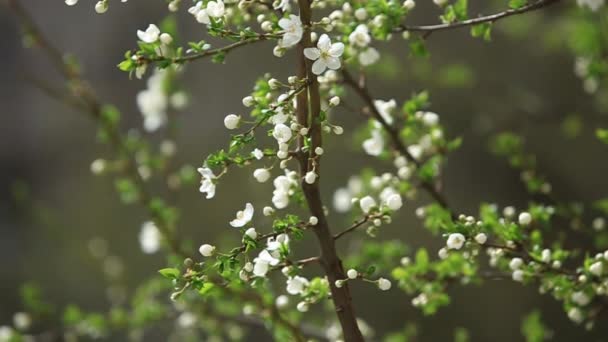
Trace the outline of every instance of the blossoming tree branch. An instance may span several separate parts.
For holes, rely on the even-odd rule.
[[[435,23],[414,26],[409,22],[416,13],[416,0],[397,1],[291,0],[192,1],[169,0],[167,19],[135,31],[133,49],[126,52],[117,67],[133,78],[148,80],[136,99],[145,132],[171,131],[174,115],[188,105],[187,91],[179,86],[180,75],[189,64],[208,59],[215,63],[230,63],[229,56],[244,46],[269,41],[275,45],[268,57],[292,67],[292,75],[283,80],[262,73],[249,94],[243,94],[241,114],[225,114],[226,148],[205,157],[203,163],[180,166],[172,162],[178,146],[170,137],[157,145],[141,135],[124,134],[118,109],[99,98],[78,67],[76,60],[51,43],[18,0],[4,0],[20,20],[28,45],[45,53],[66,81],[59,86],[38,80],[37,85],[48,94],[90,116],[98,124],[100,141],[110,147],[114,155],[92,163],[92,173],[112,176],[122,201],[143,206],[148,213],[139,236],[144,253],[166,252],[168,264],[155,279],[139,288],[136,304],[93,314],[74,307],[67,308],[58,333],[99,337],[110,336],[114,331],[143,329],[173,318],[183,327],[196,327],[203,336],[239,339],[247,328],[264,327],[279,341],[332,340],[357,341],[372,339],[371,330],[358,314],[363,310],[349,288],[356,282],[384,291],[403,291],[412,296],[411,304],[430,315],[449,303],[449,288],[455,284],[479,283],[486,279],[502,279],[536,287],[562,304],[568,319],[591,329],[608,306],[608,256],[604,217],[608,212],[608,199],[598,201],[595,219],[586,223],[576,205],[553,196],[551,185],[527,153],[521,137],[507,131],[493,138],[492,149],[522,173],[522,179],[533,198],[526,209],[482,203],[478,213],[461,213],[441,187],[441,170],[449,154],[460,146],[461,138],[447,136],[438,116],[430,107],[429,94],[423,90],[406,99],[386,99],[369,87],[365,77],[369,67],[382,62],[382,43],[400,38],[414,56],[427,56],[426,41],[446,30],[468,30],[473,38],[490,40],[492,28],[511,17],[565,6],[589,31],[587,42],[572,49],[577,58],[575,70],[588,94],[597,92],[608,72],[605,39],[608,29],[588,24],[606,13],[604,0],[579,0],[575,3],[557,0],[504,0],[504,8],[488,14],[472,16],[466,0],[432,0],[440,15]],[[253,204],[240,194],[234,217],[226,220],[226,234],[238,236],[240,243],[230,247],[217,247],[215,241],[192,241],[178,232],[178,209],[157,188],[158,179],[170,191],[199,186],[201,201],[212,200],[223,187],[222,180],[235,168],[247,168],[254,180],[265,185],[268,200]],[[340,157],[326,154],[324,144],[347,137],[334,112],[342,110],[363,115],[357,135],[361,152],[386,164],[383,172],[370,169],[353,172],[342,187],[328,190],[323,181],[323,159]],[[403,243],[379,241],[384,226],[391,223],[395,211],[412,209],[429,231],[445,241],[444,247],[430,253],[425,247],[410,255]],[[582,250],[564,245],[564,239],[548,232],[566,219],[592,227],[598,250]],[[208,34],[199,41],[179,42],[173,12],[186,11]],[[19,312],[13,325],[0,328],[0,341],[12,341],[28,335],[29,315]],[[363,236],[362,251],[354,256],[341,249],[338,242],[351,235]],[[314,236],[318,249],[301,255],[293,248],[306,235]],[[120,9],[119,1],[101,0],[93,8],[98,14]],[[329,224],[333,213],[351,213],[351,225]],[[428,204],[415,209],[405,204],[421,196]],[[529,323],[531,334],[543,330],[533,316]],[[27,308],[34,318],[45,307],[40,303]],[[598,128],[598,139],[608,144],[608,131]],[[321,194],[332,191],[333,203],[323,203]],[[85,5],[77,0],[64,0],[69,7]],[[209,43],[210,36],[224,43]]]

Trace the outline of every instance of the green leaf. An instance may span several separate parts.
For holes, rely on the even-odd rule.
[[[522,7],[526,5],[527,4],[527,0],[510,0],[509,3],[509,7],[513,9],[517,9]]]
[[[180,275],[180,271],[178,269],[174,268],[165,268],[158,271],[160,274],[166,278],[171,279],[178,279]]]
[[[596,131],[596,137],[605,144],[608,144],[608,129],[604,129],[598,128]]]
[[[481,23],[483,24],[473,25],[471,28],[471,35],[476,38],[482,38],[487,41],[491,41],[491,23]]]
[[[427,50],[423,39],[419,37],[415,37],[417,38],[411,39],[409,46],[411,55],[415,56],[416,57],[421,57],[425,58],[429,56],[429,54],[428,50]]]
[[[525,338],[527,342],[541,342],[545,340],[545,333],[546,329],[542,322],[540,312],[538,311],[534,311],[529,314],[523,319],[521,327],[521,331]]]

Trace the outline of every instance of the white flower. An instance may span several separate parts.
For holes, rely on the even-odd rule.
[[[274,209],[272,207],[268,206],[267,206],[263,208],[263,215],[266,216],[270,216],[274,213]]]
[[[523,261],[521,258],[515,257],[517,258],[514,258],[510,261],[509,266],[512,270],[516,270],[520,269],[523,265]]]
[[[185,328],[190,328],[194,326],[194,325],[197,321],[197,316],[190,312],[182,312],[177,319],[177,323],[180,327]]]
[[[605,1],[606,0],[577,0],[577,4],[581,7],[587,7],[592,11],[597,11],[604,5]]]
[[[225,6],[222,0],[217,0],[219,1],[210,1],[207,3],[206,12],[210,17],[217,18],[222,17],[225,13]]]
[[[267,250],[263,250],[254,260],[253,275],[260,277],[264,277],[269,270],[270,266],[276,266],[280,260],[273,257]]]
[[[167,45],[171,44],[173,40],[173,38],[170,34],[166,33],[162,33],[160,36],[160,40],[162,44]]]
[[[12,327],[4,325],[5,326],[0,326],[0,342],[8,342],[13,341],[14,337],[16,337]]]
[[[333,203],[334,209],[338,212],[342,213],[346,212],[350,209],[352,205],[351,201],[352,197],[350,191],[345,188],[340,188],[335,191],[333,198]]]
[[[367,10],[366,12],[365,8],[357,8],[359,9],[355,10],[354,14],[356,18],[357,19],[361,21],[365,20],[367,17]]]
[[[321,147],[316,147],[314,151],[316,155],[323,155],[324,151],[325,150]]]
[[[551,251],[548,249],[544,249],[541,253],[541,260],[546,263],[550,262],[551,260]]]
[[[359,24],[354,31],[350,34],[348,39],[349,39],[350,44],[360,47],[365,47],[370,43],[371,39],[368,28],[367,26],[363,24]]]
[[[406,8],[408,10],[412,10],[415,6],[416,4],[414,0],[406,0],[405,2],[404,0],[403,7]]]
[[[280,143],[284,143],[288,142],[291,138],[292,136],[292,132],[290,128],[284,124],[278,124],[274,127],[273,132],[273,137]]]
[[[368,139],[363,142],[362,146],[366,153],[373,156],[378,156],[383,152],[384,148],[384,140],[380,131],[378,130],[372,130],[371,134],[371,138]]]
[[[157,252],[160,248],[161,239],[161,235],[158,229],[155,224],[151,221],[146,221],[142,226],[139,235],[139,241],[142,251],[147,254],[152,254]]]
[[[336,96],[332,96],[334,97],[330,98],[329,103],[331,106],[335,106],[334,107],[339,105],[340,103],[340,97]]]
[[[264,152],[257,148],[251,152],[252,156],[254,156],[257,160],[261,160],[264,156]]]
[[[374,48],[373,47],[369,47],[363,51],[359,54],[359,61],[362,66],[366,66],[371,65],[375,63],[379,60],[380,56],[379,52]]]
[[[304,179],[307,184],[314,184],[316,180],[317,176],[317,174],[313,171],[308,171],[305,176]]]
[[[436,126],[439,121],[439,115],[433,112],[424,112],[422,116],[422,122],[427,126]]]
[[[159,28],[155,25],[151,23],[145,31],[138,30],[137,33],[138,38],[142,41],[146,43],[152,43],[156,42],[159,38],[160,32]]]
[[[248,222],[250,222],[253,216],[254,212],[254,208],[252,204],[251,203],[247,203],[244,210],[240,211],[237,212],[236,217],[236,218],[229,223],[233,227],[241,227],[245,226]]]
[[[276,9],[280,10],[284,12],[289,11],[291,7],[290,2],[290,0],[275,0],[273,8]]]
[[[444,258],[445,260],[448,256],[448,252],[447,248],[443,247],[438,251],[438,257],[443,260]]]
[[[397,210],[401,208],[402,206],[402,199],[400,195],[398,194],[391,194],[386,201],[386,205],[387,205],[389,209],[393,210]]]
[[[108,9],[108,6],[107,1],[98,1],[95,6],[95,9],[96,13],[101,14],[105,13]]]
[[[580,306],[586,306],[590,301],[591,300],[589,296],[587,296],[584,292],[580,291],[577,291],[572,294],[571,298],[573,302]]]
[[[474,238],[477,243],[481,244],[485,244],[487,241],[487,235],[483,233],[478,233]]]
[[[73,6],[77,4],[78,2],[78,0],[65,0],[65,4],[69,6]]]
[[[603,272],[603,265],[601,261],[599,261],[594,263],[589,267],[589,271],[593,274],[599,277]]]
[[[439,6],[442,6],[446,4],[448,0],[433,0],[434,3]]]
[[[278,25],[283,29],[284,33],[282,38],[279,42],[279,46],[282,48],[287,48],[295,45],[301,40],[303,32],[302,24],[299,16],[291,14],[288,18],[283,18],[279,20]]]
[[[296,307],[298,311],[303,312],[307,312],[309,308],[309,304],[307,302],[301,301],[303,302],[299,302]]]
[[[362,211],[367,214],[368,213],[369,213],[371,209],[377,205],[375,200],[370,196],[366,196],[361,199],[359,204]]]
[[[213,255],[216,248],[217,247],[208,244],[204,244],[199,247],[199,252],[202,256],[207,257],[209,257]]]
[[[466,241],[465,236],[459,233],[451,233],[448,238],[446,245],[448,249],[453,249],[460,250]]]
[[[328,34],[323,34],[319,39],[317,43],[317,48],[308,48],[304,49],[304,55],[309,59],[314,61],[312,68],[313,74],[320,75],[328,68],[334,70],[340,69],[341,63],[339,57],[341,56],[344,50],[344,44],[340,42],[332,44]]]
[[[392,99],[388,101],[380,100],[374,100],[374,105],[383,119],[389,124],[393,124],[393,118],[391,114],[396,108],[397,106],[395,99]]]
[[[214,182],[215,176],[212,170],[208,168],[204,167],[205,168],[199,168],[198,171],[202,176],[201,185],[199,189],[200,193],[207,193],[206,199],[209,199],[214,197],[216,189],[216,186]]]
[[[257,238],[258,234],[255,228],[251,227],[245,231],[245,235],[254,240]]]
[[[240,116],[233,114],[228,114],[224,119],[224,123],[225,127],[229,130],[232,130],[238,128],[241,118]]]
[[[582,311],[578,308],[574,307],[568,311],[568,316],[573,322],[577,323],[577,324],[582,322],[584,318]]]
[[[358,276],[358,272],[354,269],[349,269],[347,272],[347,277],[350,279],[356,279]]]
[[[531,223],[532,219],[531,215],[527,212],[521,212],[518,217],[518,221],[520,225],[528,225]]]
[[[289,304],[289,297],[285,295],[281,295],[276,298],[275,304],[279,309],[284,308]]]
[[[390,289],[392,285],[390,281],[390,280],[383,278],[379,278],[377,282],[378,282],[378,286],[380,290],[385,291],[389,290]]]
[[[267,182],[271,175],[270,173],[267,169],[263,168],[258,168],[260,169],[256,169],[253,173],[254,178],[259,182],[262,183]]]
[[[514,281],[521,282],[524,280],[524,272],[521,270],[515,270],[512,274],[512,278]]]
[[[147,80],[147,89],[141,90],[136,97],[136,103],[144,119],[144,129],[149,132],[154,132],[167,123],[167,111],[169,104],[169,100],[164,85],[166,77],[166,72],[161,70],[156,70],[152,76]]]
[[[309,281],[305,278],[300,276],[296,276],[294,277],[290,277],[287,281],[287,285],[286,290],[289,294],[294,295],[302,294],[307,286],[309,285]]]
[[[23,331],[28,329],[31,325],[32,321],[31,317],[28,313],[22,312],[18,312],[14,314],[13,319],[14,326],[19,330]]]

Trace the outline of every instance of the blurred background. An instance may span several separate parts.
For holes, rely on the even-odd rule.
[[[467,29],[436,33],[428,39],[429,60],[410,58],[406,42],[397,38],[386,44],[375,43],[386,58],[370,77],[369,87],[378,99],[404,101],[414,92],[429,89],[433,110],[439,114],[449,136],[463,136],[463,147],[449,157],[444,176],[446,196],[458,213],[475,214],[481,201],[524,208],[529,198],[516,170],[487,150],[490,135],[508,129],[525,135],[527,151],[537,155],[540,169],[550,180],[557,198],[587,203],[606,195],[608,162],[605,148],[593,137],[595,127],[606,123],[606,100],[587,94],[573,71],[575,57],[566,49],[557,19],[575,6],[572,2],[564,2],[545,10],[508,19],[496,24],[490,44],[470,37]],[[166,263],[161,255],[143,255],[137,241],[142,222],[149,219],[140,208],[120,204],[110,177],[94,177],[89,170],[93,159],[111,157],[107,148],[95,142],[96,127],[88,117],[49,98],[26,80],[28,75],[54,83],[62,80],[39,50],[23,50],[18,23],[4,5],[0,9],[0,102],[4,111],[0,118],[0,324],[10,323],[13,313],[20,310],[19,287],[25,282],[35,282],[43,288],[47,298],[60,307],[73,302],[88,310],[101,310],[107,307],[105,266],[92,256],[88,248],[92,239],[104,239],[115,262],[126,264],[121,276],[128,295],[137,283],[154,276]],[[457,326],[468,328],[473,341],[521,341],[520,324],[523,316],[538,307],[557,341],[607,341],[608,325],[600,321],[591,333],[571,323],[556,300],[538,294],[537,288],[498,280],[478,286],[452,288],[452,304],[427,319],[409,303],[411,298],[396,290],[380,295],[366,284],[354,285],[355,305],[360,316],[376,329],[377,335],[402,328],[405,322],[418,322],[420,341],[450,341]],[[126,50],[133,48],[137,30],[159,22],[167,13],[165,3],[133,0],[125,4],[115,3],[104,16],[94,14],[92,1],[84,1],[73,7],[64,6],[63,1],[23,1],[48,37],[57,47],[78,57],[85,74],[103,100],[122,109],[125,127],[142,128],[142,119],[135,102],[135,94],[146,87],[144,80],[131,80],[115,67]],[[201,60],[188,66],[182,77],[184,87],[190,94],[190,105],[180,115],[177,137],[179,162],[199,166],[208,154],[225,146],[228,136],[222,122],[227,113],[243,113],[241,98],[248,94],[256,78],[267,71],[281,80],[294,73],[292,52],[280,60],[271,55],[272,43],[260,43],[228,55],[224,66]],[[245,201],[268,203],[273,189],[255,182],[247,170],[236,170],[219,187],[215,200],[205,200],[195,185],[181,192],[178,201],[182,215],[180,234],[195,242],[219,242],[219,234],[226,232],[228,221]],[[347,176],[367,166],[382,165],[361,154],[347,134],[328,140],[324,162],[323,195],[329,204],[334,190],[344,185]],[[418,202],[408,201],[393,224],[382,229],[380,239],[402,239],[411,247],[428,246],[435,251],[443,242],[427,233],[413,211],[428,200],[423,194]],[[182,12],[178,26],[183,40],[200,40],[204,28]],[[434,5],[420,1],[410,23],[436,23],[439,12]],[[348,130],[360,124],[360,116],[341,109],[333,117]],[[472,13],[489,13],[505,5],[471,0]],[[330,218],[335,230],[348,225],[348,218],[335,214]],[[572,246],[592,248],[579,234],[573,234]],[[356,248],[356,244],[340,243],[343,250]],[[150,340],[164,340],[157,335]]]

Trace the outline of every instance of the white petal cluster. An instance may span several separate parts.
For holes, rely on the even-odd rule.
[[[267,247],[259,253],[258,257],[255,258],[252,270],[254,276],[259,277],[265,277],[270,268],[279,264],[281,255],[280,254],[280,250],[288,250],[289,244],[289,237],[285,234],[280,234],[274,238],[270,237],[267,241]]]
[[[577,2],[578,6],[582,7],[586,7],[592,11],[595,12],[599,10],[605,4],[605,0],[577,0]]]
[[[194,16],[199,23],[207,25],[211,24],[211,18],[217,19],[223,17],[225,14],[225,6],[223,0],[218,0],[216,1],[209,1],[204,9],[203,7],[204,3],[200,1],[193,6],[188,9],[188,12]]]
[[[149,132],[153,132],[167,124],[167,112],[169,105],[169,97],[164,86],[166,75],[166,71],[160,70],[155,70],[154,74],[147,80],[147,88],[139,92],[136,97],[136,102],[144,120],[144,129]]]
[[[287,282],[286,290],[289,294],[294,295],[299,295],[303,293],[306,288],[309,284],[309,280],[305,278],[300,276],[296,276],[294,277],[290,277],[288,278],[286,284]]]
[[[204,244],[199,247],[199,252],[202,256],[206,257],[210,257],[214,254],[216,247],[208,244]]]
[[[244,210],[241,210],[236,213],[236,218],[230,222],[230,226],[238,228],[244,226],[252,220],[254,212],[254,208],[252,204],[251,203],[247,203]]]
[[[137,37],[142,41],[145,43],[154,43],[158,40],[161,33],[160,29],[154,24],[150,24],[145,31],[139,30],[137,32]]]
[[[303,29],[301,20],[299,16],[291,14],[288,18],[283,18],[279,20],[278,24],[284,32],[282,39],[278,43],[279,47],[284,48],[288,48],[293,46],[300,42],[303,33]]]
[[[200,193],[207,193],[206,199],[210,199],[214,197],[216,189],[216,186],[214,181],[216,177],[211,169],[207,168],[208,167],[204,167],[197,170],[200,174],[202,178],[201,181],[201,185],[199,189]]]
[[[152,221],[148,221],[143,223],[139,235],[139,240],[140,246],[143,252],[147,254],[153,254],[159,251],[161,244],[161,235],[156,225]]]
[[[449,235],[446,243],[446,247],[449,249],[453,249],[458,250],[462,248],[466,240],[466,239],[463,234],[457,233],[453,233]]]
[[[275,188],[273,192],[272,202],[274,206],[278,209],[282,209],[286,208],[289,203],[289,197],[293,192],[292,187],[298,186],[297,173],[286,169],[285,171],[285,175],[281,175],[274,179],[273,184]]]

